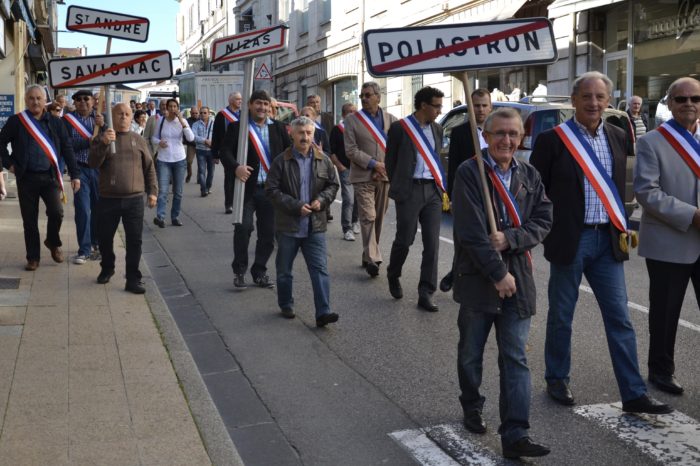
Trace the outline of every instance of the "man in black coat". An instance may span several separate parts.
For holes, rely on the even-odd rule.
[[[251,234],[254,228],[253,215],[256,215],[257,239],[254,262],[250,269],[255,285],[265,288],[272,288],[275,284],[268,278],[266,265],[274,248],[274,208],[265,194],[265,183],[272,159],[291,145],[290,139],[283,123],[269,118],[270,96],[264,91],[258,90],[253,92],[249,100],[249,136],[246,164],[239,164],[236,158],[238,144],[240,121],[229,123],[219,154],[223,164],[231,167],[236,177],[245,183],[245,190],[242,223],[235,225],[233,244],[234,256],[232,264],[234,276],[234,286],[238,288],[247,288],[244,276],[248,268],[248,247]]]
[[[228,97],[229,105],[217,113],[214,119],[214,123],[212,135],[211,152],[215,164],[218,164],[222,157],[220,153],[227,130],[231,123],[238,121],[242,102],[242,97],[240,92],[231,92]],[[224,184],[225,214],[232,214],[233,197],[235,176],[232,166],[228,166],[222,161],[224,172]],[[233,157],[235,160],[235,152]]]

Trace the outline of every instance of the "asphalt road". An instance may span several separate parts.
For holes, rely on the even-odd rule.
[[[393,204],[386,218],[381,245],[385,260],[379,278],[371,279],[361,267],[361,241],[342,241],[338,203],[333,206],[334,217],[327,234],[333,310],[341,315],[338,323],[321,330],[315,327],[312,292],[302,255],[298,256],[294,272],[297,319],[287,320],[279,317],[275,291],[252,288],[239,292],[232,286],[232,217],[223,213],[223,173],[218,166],[213,195],[200,199],[198,185],[186,184],[181,219],[185,226],[158,229],[147,216],[144,257],[178,324],[244,462],[251,465],[413,465],[418,457],[423,464],[450,464],[439,456],[445,450],[464,464],[483,463],[461,458],[455,450],[480,450],[501,464],[498,428],[498,378],[495,343],[492,334],[485,352],[483,391],[487,399],[484,414],[490,430],[483,437],[465,433],[459,426],[461,419],[456,372],[457,307],[449,294],[435,293],[440,312],[431,315],[416,308],[421,246],[419,232],[403,272],[404,299],[397,301],[390,297],[384,270],[395,231]],[[547,308],[546,292],[549,267],[539,247],[533,252],[538,296],[538,314],[532,319],[529,343],[529,362],[532,375],[531,436],[553,447],[550,455],[531,463],[557,465],[658,464],[666,462],[621,434],[625,426],[607,427],[588,416],[552,403],[545,394],[543,351]],[[592,294],[582,289],[574,322],[572,388],[579,407],[619,402],[619,395],[612,370],[599,310]],[[700,438],[700,429],[691,420],[700,418],[700,358],[696,357],[700,336],[700,316],[691,287],[681,317],[690,324],[679,329],[676,353],[677,375],[687,392],[678,398],[650,389],[651,396],[669,403],[691,418],[689,456],[681,456],[675,464],[687,462]],[[646,376],[648,280],[643,260],[634,254],[626,267],[630,312],[637,335],[642,374]],[[437,456],[429,452],[422,456],[390,434],[402,431],[426,433]],[[449,270],[453,251],[450,218],[446,215],[441,232],[439,276]],[[662,421],[634,419],[639,428],[663,437],[672,429]],[[439,426],[448,426],[455,432],[452,439],[441,439]],[[274,253],[268,265],[274,279]]]

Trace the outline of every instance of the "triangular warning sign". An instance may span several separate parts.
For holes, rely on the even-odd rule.
[[[270,80],[273,78],[272,77],[265,63],[263,63],[256,73],[254,78],[257,79],[266,80]]]

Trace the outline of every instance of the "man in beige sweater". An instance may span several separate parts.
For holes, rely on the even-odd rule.
[[[130,130],[132,112],[128,104],[116,104],[112,110],[114,129],[107,129],[101,138],[93,140],[89,153],[89,166],[100,170],[99,183],[99,199],[97,207],[97,218],[100,226],[98,239],[102,256],[100,273],[97,278],[97,283],[106,284],[114,274],[115,260],[113,241],[120,219],[123,223],[126,239],[126,281],[125,290],[138,294],[144,293],[145,289],[139,267],[141,255],[143,218],[144,214],[144,193],[148,194],[148,207],[153,208],[156,204],[158,187],[153,159],[145,139]],[[114,140],[117,153],[111,154],[110,144]]]

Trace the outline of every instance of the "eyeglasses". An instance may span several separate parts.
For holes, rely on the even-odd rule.
[[[484,132],[493,136],[498,139],[503,139],[507,136],[511,139],[518,139],[521,135],[519,132],[515,131],[505,132],[507,131],[502,131],[490,132],[484,131]]]
[[[678,104],[683,104],[687,102],[689,100],[693,103],[700,103],[700,95],[695,95],[693,96],[675,96],[673,97],[673,101]]]
[[[80,97],[77,97],[73,99],[77,102],[88,102],[90,99],[90,97],[84,96]]]
[[[378,95],[375,93],[364,93],[359,95],[361,96],[359,97],[368,99],[375,95]]]

